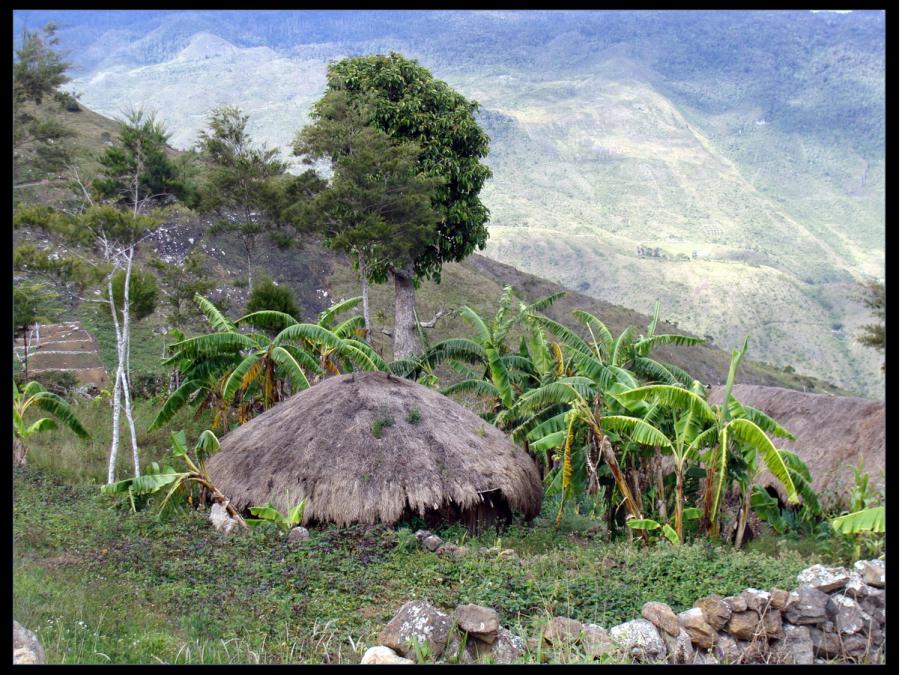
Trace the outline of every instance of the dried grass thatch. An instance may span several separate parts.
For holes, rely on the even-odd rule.
[[[438,392],[408,380],[373,372],[335,376],[295,395],[223,437],[220,451],[207,462],[211,479],[239,510],[270,502],[284,512],[307,497],[304,521],[334,522],[342,526],[352,523],[393,523],[407,515],[450,510],[461,512],[477,510],[485,495],[493,496],[531,519],[540,511],[542,487],[539,473],[532,459],[495,427]],[[373,430],[377,419],[391,421],[379,434]]]
[[[885,477],[885,449],[886,435],[884,402],[858,398],[805,393],[782,388],[752,385],[735,385],[732,393],[741,402],[765,412],[796,436],[796,442],[773,437],[775,445],[794,451],[805,461],[811,472],[813,488],[821,494],[842,495],[853,483],[853,468],[858,464],[861,453],[871,482],[883,488]],[[759,481],[763,486],[773,485],[784,498],[783,492],[770,473],[765,471]],[[724,387],[712,388],[708,399],[713,403],[721,403]]]

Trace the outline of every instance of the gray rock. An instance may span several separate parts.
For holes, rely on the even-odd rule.
[[[681,626],[689,635],[694,645],[702,649],[709,649],[713,647],[717,638],[716,630],[706,621],[704,611],[699,607],[695,607],[678,614],[678,619]]]
[[[668,664],[688,664],[693,662],[695,651],[689,634],[683,629],[679,628],[678,636],[671,636],[664,630],[659,631],[662,638],[666,646]]]
[[[596,624],[584,624],[581,642],[586,654],[592,658],[598,658],[604,655],[613,653],[616,649],[616,644],[610,637],[608,633],[603,627]]]
[[[800,572],[797,577],[798,583],[802,586],[809,586],[826,593],[832,592],[841,588],[849,581],[849,574],[845,568],[841,567],[826,567],[820,564],[817,564]]]
[[[489,660],[497,664],[510,665],[525,653],[525,640],[500,626],[497,633],[496,639],[491,645],[477,640],[472,640],[471,645],[474,649],[476,657],[479,661]]]
[[[796,626],[789,624],[785,624],[783,637],[773,642],[771,650],[775,662],[781,664],[809,665],[814,663],[814,647],[809,628],[805,626]]]
[[[287,539],[289,543],[299,543],[307,540],[310,538],[310,534],[307,528],[300,526],[298,526],[291,529],[288,535]]]
[[[433,552],[437,551],[444,543],[442,539],[437,536],[432,534],[422,540],[422,543],[425,548],[430,551]]]
[[[418,600],[405,603],[391,620],[384,627],[378,637],[379,643],[389,647],[405,657],[415,653],[413,645],[414,641],[423,644],[427,643],[431,655],[436,658],[441,655],[446,645],[452,624],[450,617],[425,601]]]
[[[753,588],[748,588],[741,593],[741,597],[745,599],[748,609],[755,611],[760,614],[763,614],[771,604],[771,593]]]
[[[471,664],[476,663],[478,659],[478,655],[474,646],[475,640],[467,640],[464,633],[461,633],[458,629],[450,630],[447,643],[443,652],[442,658],[443,662],[453,664]]]
[[[405,665],[414,664],[414,661],[400,656],[393,650],[384,646],[375,646],[368,649],[364,654],[360,662],[361,665],[371,664],[374,665]]]
[[[664,661],[667,655],[666,646],[656,627],[650,622],[645,619],[638,619],[611,627],[609,631],[610,636],[631,658],[643,662],[655,662]]]
[[[826,606],[826,610],[833,622],[838,633],[845,634],[850,634],[858,632],[862,630],[867,623],[864,619],[862,610],[857,602],[851,598],[843,595],[835,594],[830,597]]]
[[[833,658],[841,655],[841,640],[837,633],[829,631],[824,631],[814,627],[808,627],[809,635],[811,639],[815,656],[822,658]]]
[[[652,623],[659,629],[674,637],[679,635],[680,629],[677,617],[671,608],[667,604],[658,602],[649,602],[644,604],[641,613],[642,617],[648,620]]]
[[[866,584],[863,579],[861,574],[853,570],[850,574],[850,578],[843,590],[843,593],[857,600],[861,600],[869,595],[874,588]]]
[[[796,600],[788,608],[785,613],[785,620],[796,625],[807,624],[817,624],[827,620],[826,606],[829,598],[827,594],[810,586],[803,586],[798,589]]]
[[[46,658],[44,650],[35,633],[21,626],[15,619],[13,622],[13,664],[46,664]]]
[[[430,531],[421,529],[416,531],[414,535],[419,543],[421,543],[428,537],[432,534]]]
[[[497,613],[494,609],[473,604],[465,604],[457,607],[453,613],[453,617],[458,627],[471,637],[486,643],[492,643],[498,638],[499,620]]]
[[[701,609],[706,623],[716,630],[721,630],[727,623],[733,610],[718,594],[712,594],[700,599],[694,603],[694,607]]]
[[[580,640],[583,627],[581,623],[575,620],[564,617],[553,617],[545,626],[542,632],[543,639],[548,643],[555,644],[573,643]]]
[[[751,641],[757,638],[769,639],[782,636],[782,620],[781,613],[777,610],[771,609],[761,616],[753,610],[733,613],[726,628],[729,633],[739,640]]]
[[[771,607],[778,610],[783,611],[789,606],[793,600],[791,595],[788,591],[776,588],[772,588],[769,592],[771,600]]]
[[[731,636],[726,633],[719,633],[713,652],[719,661],[726,664],[736,664],[742,662],[743,651],[739,646],[737,641]]]
[[[719,661],[715,654],[699,650],[695,652],[694,664],[705,665],[719,665]]]
[[[854,570],[858,572],[866,584],[880,588],[883,588],[885,584],[885,563],[881,560],[872,560],[864,561],[860,560],[854,564]]]
[[[732,612],[739,612],[747,610],[747,604],[745,599],[740,596],[730,596],[723,599],[724,602]]]

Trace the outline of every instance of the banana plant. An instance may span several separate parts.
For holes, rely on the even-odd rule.
[[[588,481],[588,493],[597,485],[597,466],[601,461],[607,465],[630,517],[643,520],[639,503],[635,499],[623,473],[609,436],[627,434],[632,441],[645,444],[669,444],[668,439],[658,430],[640,419],[618,414],[604,414],[608,396],[593,380],[580,376],[561,378],[525,393],[518,401],[517,408],[523,414],[541,412],[546,418],[526,432],[532,451],[546,453],[550,450],[561,448],[560,464],[547,476],[550,481],[559,480],[562,496],[557,521],[559,526],[565,503],[574,493],[576,469],[584,472]],[[532,415],[531,420],[539,419],[537,415]],[[642,532],[642,538],[647,539],[646,532]]]
[[[33,408],[40,409],[53,415],[77,436],[83,439],[89,439],[90,435],[83,427],[66,401],[57,395],[44,389],[38,382],[32,381],[26,384],[21,391],[13,380],[13,418],[14,460],[16,464],[23,465],[27,464],[28,441],[34,434],[56,428],[56,421],[49,417],[43,417],[30,424],[26,423],[25,418],[28,411]]]
[[[464,375],[464,379],[442,389],[443,394],[464,393],[479,395],[489,400],[491,411],[486,418],[505,429],[514,423],[509,416],[519,396],[540,381],[540,368],[535,366],[527,351],[511,352],[506,343],[511,329],[531,313],[547,307],[561,297],[564,293],[557,293],[527,305],[521,302],[517,310],[513,308],[512,286],[505,286],[492,322],[483,319],[473,308],[464,305],[458,313],[477,333],[471,338],[452,338],[435,344],[424,357],[425,364],[432,369],[444,362],[449,361],[454,370]]]
[[[352,337],[362,317],[354,317],[338,325],[334,325],[334,317],[352,306],[358,299],[346,301],[324,312],[317,324],[301,323],[288,314],[275,311],[260,311],[251,313],[231,322],[209,301],[198,295],[195,299],[214,329],[213,333],[180,340],[169,347],[173,354],[163,363],[178,366],[184,374],[184,382],[169,396],[150,428],[158,428],[170,420],[178,410],[191,400],[195,401],[197,413],[215,401],[218,408],[214,424],[225,427],[227,411],[236,404],[240,423],[246,421],[257,409],[266,410],[290,393],[295,393],[311,386],[308,375],[317,376],[326,371],[339,372],[336,363],[340,363],[345,369],[386,370],[386,365],[368,345]],[[274,337],[262,332],[238,330],[243,325],[280,329]]]
[[[731,395],[737,369],[747,347],[747,339],[740,350],[733,351],[722,404],[713,406],[695,392],[676,385],[650,385],[622,392],[616,397],[622,402],[643,401],[678,411],[680,415],[690,411],[700,425],[689,446],[692,452],[706,451],[702,457],[705,461],[707,470],[706,490],[704,499],[703,522],[710,537],[719,537],[719,505],[728,477],[728,460],[735,452],[760,454],[766,466],[784,487],[790,503],[799,503],[800,496],[783,452],[776,448],[765,432],[785,438],[794,438],[791,434],[771,418],[752,407],[743,405]]]
[[[270,503],[260,506],[254,506],[249,508],[250,513],[257,517],[252,519],[248,518],[244,521],[253,528],[267,522],[272,523],[287,533],[294,527],[298,525],[302,522],[306,504],[305,498],[286,514],[283,514],[279,511]]]
[[[160,506],[159,514],[162,515],[173,496],[180,492],[189,492],[192,485],[199,485],[209,496],[215,502],[223,505],[230,516],[236,520],[241,526],[246,528],[247,524],[230,502],[212,483],[205,469],[205,458],[219,449],[219,441],[211,430],[206,430],[200,435],[194,449],[197,460],[193,460],[188,453],[184,431],[175,432],[171,434],[172,445],[170,460],[180,460],[187,469],[179,472],[169,464],[160,465],[155,462],[148,466],[143,475],[102,486],[100,491],[104,494],[117,495],[123,494],[128,496],[134,509],[134,497],[151,495],[168,490]]]

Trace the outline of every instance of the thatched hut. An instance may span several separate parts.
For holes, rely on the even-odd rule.
[[[886,435],[884,402],[858,398],[805,393],[782,388],[752,385],[735,385],[732,393],[741,402],[763,411],[795,435],[796,441],[773,438],[776,445],[793,451],[805,461],[811,472],[813,488],[821,494],[843,496],[853,483],[853,470],[862,454],[865,470],[869,473],[871,483],[883,488],[885,480],[885,449]],[[760,485],[774,487],[784,499],[783,491],[767,470],[760,478]],[[712,403],[721,403],[724,387],[713,387],[708,398]]]
[[[343,526],[353,523],[392,523],[417,514],[432,524],[438,520],[458,520],[474,531],[500,520],[509,521],[513,509],[532,519],[540,510],[542,487],[539,473],[532,459],[495,427],[438,392],[408,380],[373,371],[332,377],[291,397],[223,437],[220,450],[208,462],[209,477],[239,510],[269,502],[284,512],[307,497],[304,522],[333,522]]]

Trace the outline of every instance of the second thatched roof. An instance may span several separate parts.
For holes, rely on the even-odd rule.
[[[857,466],[861,454],[872,484],[884,487],[886,429],[885,424],[885,406],[883,402],[859,398],[806,393],[783,388],[752,385],[735,385],[732,393],[741,402],[763,411],[796,436],[796,442],[773,437],[776,446],[786,448],[797,453],[810,469],[813,489],[822,494],[834,493],[840,497],[853,483],[853,468]],[[721,403],[724,387],[714,387],[709,394],[710,402]],[[770,473],[765,472],[759,482],[764,485],[771,484],[781,492]]]
[[[499,490],[511,508],[531,519],[540,511],[542,487],[539,473],[532,459],[495,427],[440,393],[411,381],[376,372],[351,374],[330,378],[293,396],[226,435],[207,466],[211,480],[239,510],[269,502],[285,512],[307,497],[304,521],[330,521],[342,526],[353,523],[394,522],[410,512],[421,515],[453,503],[463,510],[479,506],[483,495]]]

